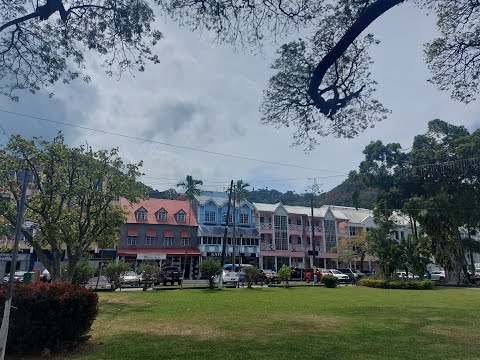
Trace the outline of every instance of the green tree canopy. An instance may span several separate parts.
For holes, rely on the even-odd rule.
[[[112,246],[123,223],[125,215],[123,209],[113,203],[118,197],[124,197],[133,202],[146,195],[144,185],[136,181],[141,164],[125,164],[119,156],[117,149],[96,151],[79,148],[71,148],[65,144],[63,136],[60,134],[51,142],[35,138],[29,140],[17,135],[12,136],[8,144],[0,149],[0,176],[11,197],[0,197],[0,215],[13,226],[15,226],[19,198],[21,179],[11,174],[21,174],[25,167],[32,176],[26,210],[25,218],[37,224],[38,231],[33,235],[23,229],[25,238],[33,247],[40,260],[50,272],[54,280],[59,279],[61,255],[65,252],[68,258],[67,279],[71,282],[77,265],[84,257],[94,242]],[[51,259],[44,254],[43,249],[51,250]]]
[[[436,261],[448,270],[448,282],[462,282],[462,271],[465,265],[465,250],[461,233],[464,228],[471,232],[479,227],[480,216],[479,212],[480,200],[479,175],[480,145],[480,130],[471,133],[462,126],[453,125],[440,120],[429,121],[427,133],[416,136],[410,151],[403,151],[398,143],[385,145],[378,141],[367,146],[364,152],[366,158],[360,165],[360,174],[366,183],[377,188],[379,192],[375,214],[383,223],[394,221],[390,218],[397,211],[410,217],[414,234],[417,222],[421,227],[423,232],[431,239]]]

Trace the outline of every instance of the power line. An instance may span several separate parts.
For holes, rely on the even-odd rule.
[[[14,112],[0,109],[0,112],[47,122],[70,127],[96,132],[129,139],[147,142],[167,146],[191,151],[195,151],[213,155],[221,156],[238,159],[263,163],[274,165],[281,166],[324,172],[336,173],[344,175],[343,173],[334,170],[311,168],[299,165],[253,158],[246,156],[230,154],[212,151],[191,147],[175,144],[153,140],[138,137],[124,134],[107,131],[60,121]]]

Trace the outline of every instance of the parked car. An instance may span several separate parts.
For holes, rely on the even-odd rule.
[[[298,280],[305,279],[305,270],[301,268],[295,267],[293,269],[292,267],[291,280]]]
[[[364,277],[364,273],[363,275],[359,270],[355,269],[347,268],[339,268],[338,270],[343,273],[349,276],[350,280],[352,283],[356,283],[360,278]]]
[[[430,279],[434,281],[444,282],[445,280],[445,271],[441,270],[435,270],[430,273],[431,274],[431,278]]]
[[[28,273],[25,271],[16,271],[14,274],[14,282],[18,282],[23,283],[25,273]],[[8,283],[10,278],[10,274],[8,273],[6,274],[5,275],[3,281],[4,283]]]
[[[160,276],[160,280],[163,284],[165,286],[169,283],[174,286],[175,281],[179,285],[181,285],[182,281],[183,274],[181,270],[176,266],[167,266],[163,268],[163,269]]]
[[[262,281],[266,284],[273,283],[280,283],[280,280],[277,273],[272,270],[259,270],[260,277]]]
[[[362,273],[364,277],[372,276],[374,273],[372,271],[368,270],[364,270],[360,273]]]
[[[334,269],[323,269],[321,270],[322,276],[327,275],[332,275],[336,277],[339,283],[347,284],[351,282],[351,281],[348,275],[345,274],[338,270]]]
[[[222,272],[222,276],[223,284],[226,286],[236,286],[239,281],[239,277],[237,272],[226,270],[224,269]],[[219,279],[220,279],[218,275],[214,277],[214,283],[218,285]]]
[[[305,271],[305,281],[308,283],[312,281],[314,281],[314,276],[317,275],[317,281],[320,282],[322,276],[321,269],[317,268],[315,274],[313,268],[306,268]]]
[[[127,271],[122,277],[122,283],[123,285],[132,286],[140,286],[141,280],[139,275],[134,271]]]

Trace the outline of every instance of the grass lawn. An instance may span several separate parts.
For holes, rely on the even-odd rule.
[[[91,340],[74,359],[284,359],[459,359],[480,359],[480,289],[438,289],[430,291],[391,290],[356,287],[329,289],[321,287],[296,288],[232,289],[221,291],[198,290],[100,293],[100,313],[93,327]]]

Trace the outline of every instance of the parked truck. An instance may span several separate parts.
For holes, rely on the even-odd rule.
[[[174,286],[174,283],[178,283],[178,285],[181,285],[183,276],[182,271],[176,266],[168,266],[164,267],[161,273],[160,280],[163,284],[165,286],[169,283]]]

